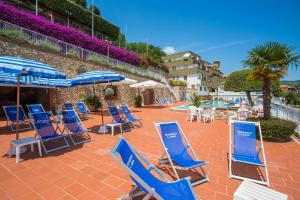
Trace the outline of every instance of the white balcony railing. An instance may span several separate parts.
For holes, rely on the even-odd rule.
[[[62,41],[33,31],[16,25],[2,20],[0,20],[0,31],[10,30],[12,29],[21,31],[26,40],[27,41],[33,44],[37,44],[38,42],[43,41],[53,45],[58,48],[60,52],[64,54],[68,54],[71,49],[76,52],[76,57],[87,60],[92,56],[96,56],[101,59],[107,61],[112,68],[123,70],[135,74],[147,77],[161,81],[167,83],[166,76],[165,78],[164,73],[161,69],[160,72],[155,72],[148,69],[144,69],[118,60],[109,57],[109,49],[106,56],[89,50],[88,50],[72,44],[67,43]]]

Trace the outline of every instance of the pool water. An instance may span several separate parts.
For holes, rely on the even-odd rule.
[[[199,107],[206,108],[210,108],[214,107],[219,108],[228,108],[235,107],[234,104],[235,103],[229,103],[225,101],[215,100],[213,101],[206,102],[200,105],[202,106]],[[187,110],[187,109],[190,105],[191,104],[188,104],[184,105],[173,108],[173,110]]]

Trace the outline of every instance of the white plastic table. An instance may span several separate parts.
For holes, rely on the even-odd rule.
[[[119,127],[119,128],[121,132],[121,136],[123,134],[122,125],[122,123],[109,123],[105,125],[111,128],[112,136],[114,136],[114,131],[115,127]]]
[[[21,147],[28,145],[31,145],[31,151],[34,151],[33,144],[37,144],[38,145],[39,155],[42,156],[40,140],[34,137],[29,137],[27,138],[22,138],[18,140],[15,140],[11,141],[10,146],[9,157],[11,157],[11,151],[12,151],[14,147],[16,151],[16,163],[19,163],[20,159],[20,151]]]

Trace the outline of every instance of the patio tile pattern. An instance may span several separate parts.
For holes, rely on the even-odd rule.
[[[100,115],[96,113],[88,120],[84,121],[85,126],[91,130],[92,142],[64,149],[39,157],[36,145],[33,153],[29,151],[21,156],[22,162],[16,165],[14,158],[0,157],[0,199],[32,199],[115,199],[129,193],[133,184],[127,173],[113,159],[108,152],[117,143],[119,134],[113,137],[109,134],[96,134],[101,122]],[[228,178],[228,168],[229,128],[225,120],[217,120],[212,123],[185,122],[186,113],[171,111],[169,107],[148,106],[143,108],[133,108],[135,116],[144,119],[144,127],[133,130],[122,135],[151,162],[156,163],[163,150],[158,136],[152,123],[177,120],[180,124],[200,160],[210,161],[204,168],[208,174],[210,181],[194,187],[197,194],[203,200],[224,200],[233,198],[233,194],[239,185],[241,181]],[[270,142],[264,142],[269,169],[271,188],[289,195],[290,200],[300,199],[300,145],[293,141],[280,143]],[[15,134],[5,127],[6,121],[0,121],[0,151],[2,155],[8,150],[10,140],[14,139]],[[32,130],[20,133],[21,137],[32,136],[36,133]],[[243,170],[239,170],[240,173],[256,174],[254,170],[247,167]],[[112,118],[105,115],[105,122],[109,122]]]

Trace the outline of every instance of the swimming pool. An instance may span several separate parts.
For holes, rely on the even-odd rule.
[[[215,100],[213,101],[209,101],[204,103],[199,107],[206,108],[210,108],[214,107],[219,108],[231,108],[235,107],[235,104],[233,103],[229,103],[225,101]],[[187,110],[187,109],[190,105],[191,104],[187,104],[185,105],[184,105],[172,108],[172,110],[181,111]]]

